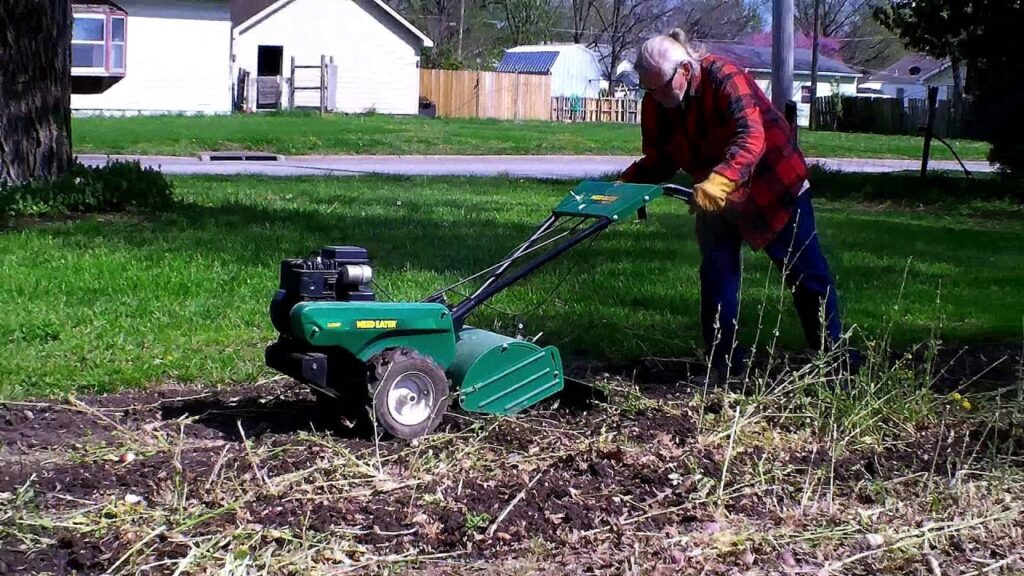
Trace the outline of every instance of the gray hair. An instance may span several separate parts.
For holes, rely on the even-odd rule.
[[[700,60],[707,55],[704,47],[690,41],[683,29],[675,28],[668,33],[653,37],[644,42],[638,54],[634,67],[637,73],[658,70],[666,78],[670,76],[674,70],[684,63],[689,63],[695,75],[699,75],[700,67]]]

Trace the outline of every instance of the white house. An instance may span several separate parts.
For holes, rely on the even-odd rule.
[[[496,68],[497,72],[551,75],[551,96],[573,96],[593,98],[599,97],[603,79],[602,69],[594,53],[582,44],[543,44],[518,46],[507,50]]]
[[[731,59],[753,75],[758,86],[771,98],[771,46],[765,47],[734,44],[708,42],[704,44],[712,54],[718,54]],[[857,84],[861,74],[839,61],[819,54],[816,96],[829,96],[835,92],[845,95],[856,95]],[[811,50],[798,48],[794,50],[793,69],[793,93],[790,98],[797,104],[797,122],[799,126],[809,127],[811,84]]]
[[[859,85],[859,95],[880,96],[907,99],[927,99],[928,88],[934,86],[939,87],[938,100],[952,100],[954,87],[952,67],[948,59],[939,60],[920,54],[909,54],[884,70],[870,75]]]
[[[300,89],[319,86],[320,70],[299,69],[291,78],[291,62],[293,57],[297,66],[319,66],[322,57],[333,60],[337,73],[332,79],[337,111],[353,113],[372,111],[390,114],[417,114],[419,107],[419,60],[422,49],[433,45],[431,40],[381,0],[277,0],[244,19],[233,30],[234,68],[265,77],[282,76],[284,80],[280,86],[282,102],[287,102],[290,81],[296,86],[294,102],[295,106],[319,106],[320,91]]]
[[[120,0],[116,3],[99,0],[73,3],[74,24],[72,37],[72,84],[71,109],[76,114],[228,113],[231,109],[231,20],[228,0]]]
[[[332,58],[337,71],[332,89],[339,112],[418,113],[419,81],[418,61],[421,48],[433,45],[430,40],[380,0],[136,0],[73,0],[74,26],[72,44],[72,111],[76,114],[225,114],[234,110],[238,75],[243,68],[255,74],[268,69],[283,76],[279,89],[285,92],[291,79],[290,60],[293,55],[298,65],[319,65],[321,55]],[[296,94],[296,105],[312,104],[319,100],[319,93],[306,91]],[[308,82],[311,76],[295,74],[300,82]],[[319,85],[319,74],[314,71],[313,82]]]

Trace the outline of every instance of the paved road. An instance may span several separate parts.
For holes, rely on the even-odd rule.
[[[345,176],[372,174],[445,176],[502,176],[569,179],[603,178],[618,174],[636,158],[625,156],[306,156],[280,157],[276,160],[213,160],[197,157],[92,155],[82,154],[77,156],[83,164],[95,166],[106,164],[108,158],[137,160],[144,166],[156,168],[167,174],[259,175],[280,176],[324,175]],[[809,162],[839,171],[880,173],[920,169],[920,162],[911,160],[841,159],[809,158]],[[929,166],[936,170],[961,170],[956,161],[932,161]],[[994,169],[986,162],[965,162],[971,172],[988,172]]]

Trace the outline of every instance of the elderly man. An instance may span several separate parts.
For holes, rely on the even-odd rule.
[[[716,380],[745,366],[746,351],[735,343],[741,279],[741,244],[745,241],[755,250],[763,250],[782,272],[793,293],[793,301],[806,338],[812,349],[823,349],[839,343],[841,327],[834,281],[817,239],[807,167],[789,124],[745,71],[726,59],[701,52],[679,30],[649,39],[641,48],[635,66],[645,93],[641,107],[643,157],[626,169],[619,179],[625,182],[659,183],[672,178],[680,168],[695,178],[696,230],[702,258],[700,269],[702,335]]]

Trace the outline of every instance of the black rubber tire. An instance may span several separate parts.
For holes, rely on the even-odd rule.
[[[441,422],[448,408],[450,401],[450,383],[443,369],[430,358],[413,350],[405,348],[389,349],[371,359],[371,376],[368,383],[369,403],[368,409],[379,433],[385,436],[409,440],[428,435],[434,431]],[[433,401],[430,411],[430,417],[414,425],[405,424],[393,418],[387,406],[388,391],[399,381],[401,376],[414,371],[427,377],[430,383]]]

